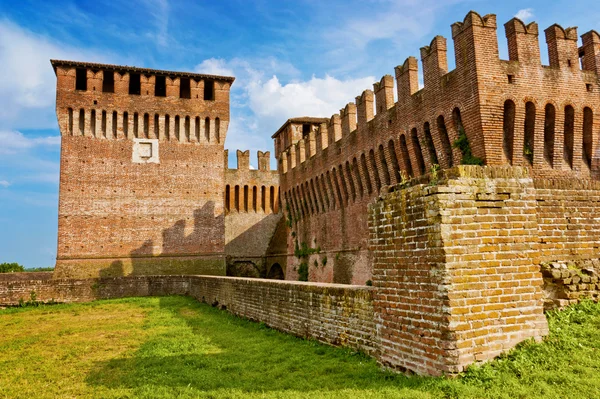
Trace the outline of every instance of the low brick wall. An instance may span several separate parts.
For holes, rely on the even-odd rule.
[[[319,284],[273,280],[204,276],[132,276],[113,278],[71,280],[67,279],[47,280],[24,280],[0,281],[0,306],[16,306],[21,301],[30,300],[33,291],[37,301],[66,303],[73,302],[85,302],[102,299],[142,296],[187,295],[221,308],[239,316],[260,322],[279,330],[306,338],[312,338],[324,343],[348,347],[373,355],[377,352],[375,319],[372,302],[373,291],[370,287],[333,284]]]

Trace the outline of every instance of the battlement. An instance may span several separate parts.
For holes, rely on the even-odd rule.
[[[275,152],[275,156],[278,160],[282,155],[282,153],[295,144],[302,138],[310,133],[310,131],[321,125],[322,123],[326,123],[330,120],[327,118],[301,117],[288,119],[272,136],[274,140]],[[321,148],[327,148],[327,143],[321,144]],[[288,158],[286,154],[286,159]]]
[[[364,91],[330,118],[322,120],[315,118],[302,134],[290,134],[287,140],[281,140],[280,133],[291,126],[290,120],[274,135],[283,195],[289,197],[298,215],[326,212],[375,196],[383,186],[396,184],[427,173],[434,168],[446,168],[465,163],[531,167],[533,175],[553,178],[574,177],[587,179],[600,177],[600,118],[594,115],[600,113],[600,35],[594,30],[582,35],[583,46],[577,47],[577,28],[563,28],[555,23],[544,31],[549,55],[549,66],[542,65],[538,40],[539,28],[535,21],[527,24],[515,17],[504,25],[509,57],[507,61],[499,58],[496,15],[490,14],[483,16],[471,10],[462,21],[451,25],[457,68],[448,72],[446,38],[438,35],[420,50],[424,86],[419,88],[419,64],[417,58],[409,57],[395,69],[395,77],[386,75],[369,90]],[[394,80],[396,81],[397,100],[394,104]],[[322,179],[332,179],[326,185],[318,182]],[[315,181],[315,192],[311,188],[311,180]],[[328,204],[314,205],[327,199]],[[454,145],[461,136],[461,144]],[[318,191],[331,191],[326,195]]]
[[[258,167],[256,169],[251,167],[250,158],[250,151],[248,150],[243,151],[239,150],[236,151],[237,167],[235,168],[228,168],[228,156],[229,150],[224,150],[224,155],[225,165],[226,169],[232,170],[236,170],[241,172],[245,171],[266,172],[272,172],[270,168],[270,151],[262,152],[264,151],[257,151],[257,163]]]
[[[582,46],[579,50],[579,56],[581,57],[583,70],[590,71],[600,76],[600,34],[593,30],[582,35]]]
[[[228,150],[224,150],[224,160],[226,168],[225,173],[225,209],[226,213],[236,212],[240,213],[245,212],[263,213],[267,214],[272,213],[278,213],[280,208],[279,203],[279,179],[278,172],[270,169],[270,152],[257,151],[257,169],[252,169],[250,161],[250,150],[243,151],[239,150],[236,151],[237,163],[237,168],[228,168]]]
[[[230,77],[182,72],[157,70],[135,67],[56,60],[51,60],[57,79],[57,115],[62,136],[83,136],[105,139],[154,139],[184,143],[224,144],[229,121],[229,89],[235,78]]]
[[[460,34],[466,31],[471,27],[476,26],[489,28],[496,29],[496,15],[492,14],[488,14],[482,17],[480,14],[474,11],[469,11],[465,17],[462,22],[456,22],[451,25],[453,39],[457,37]]]

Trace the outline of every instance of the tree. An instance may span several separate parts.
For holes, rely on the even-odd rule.
[[[24,267],[15,262],[13,263],[0,263],[0,273],[20,272],[24,272]]]

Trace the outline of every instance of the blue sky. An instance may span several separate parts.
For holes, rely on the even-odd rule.
[[[91,1],[57,0],[48,1],[0,0],[0,262],[18,262],[28,267],[53,266],[56,254],[56,241],[60,139],[54,111],[55,80],[49,58],[132,65],[152,68],[234,75],[237,79],[232,89],[231,123],[225,148],[252,150],[251,162],[255,165],[255,150],[272,150],[271,134],[288,118],[295,116],[331,116],[385,74],[393,74],[393,68],[411,55],[418,56],[419,50],[438,34],[450,38],[450,24],[461,20],[471,8],[482,14],[495,13],[498,17],[501,58],[508,58],[502,25],[515,15],[539,23],[541,31],[555,22],[564,26],[579,26],[579,34],[594,29],[600,32],[600,3],[596,0],[578,1],[388,0],[299,0],[289,1],[211,0],[97,0]],[[543,62],[547,62],[544,37],[540,34]],[[452,43],[449,39],[449,64],[453,68]]]

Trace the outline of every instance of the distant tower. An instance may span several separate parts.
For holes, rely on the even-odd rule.
[[[59,205],[58,248],[55,278],[76,278],[138,274],[225,274],[224,249],[224,169],[223,160],[224,146],[229,120],[229,90],[235,78],[191,73],[154,70],[133,67],[51,60],[57,79],[57,115],[62,138]]]

